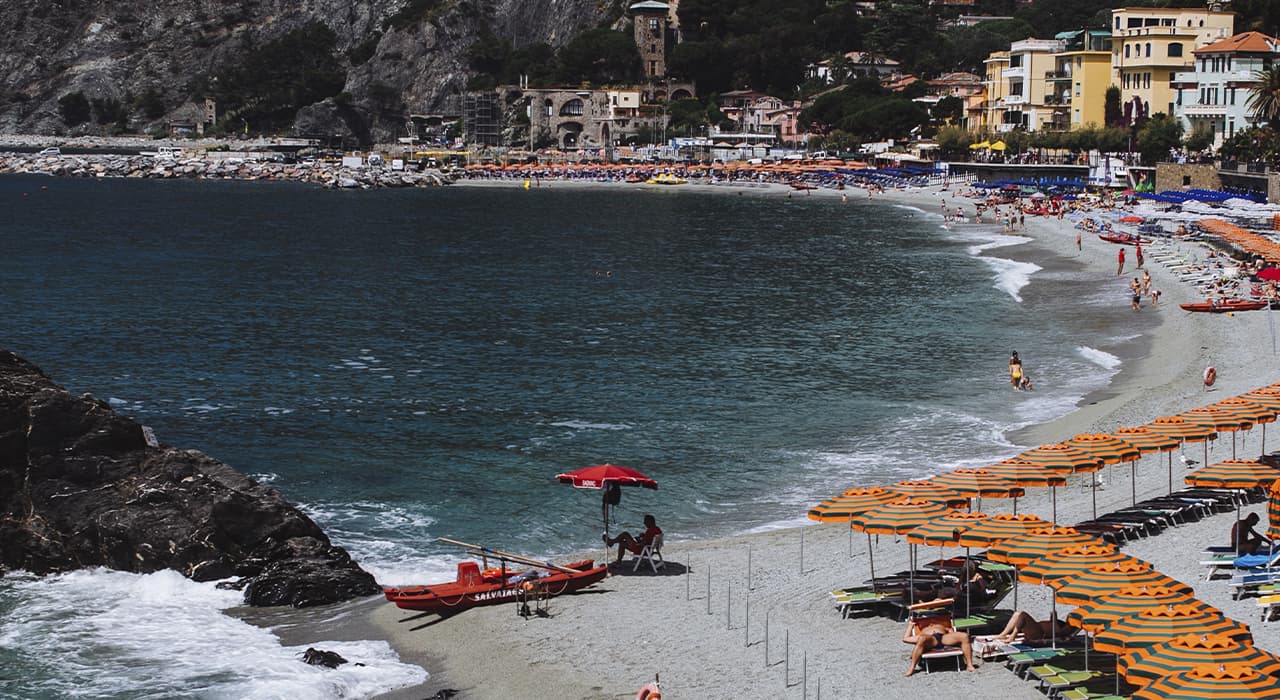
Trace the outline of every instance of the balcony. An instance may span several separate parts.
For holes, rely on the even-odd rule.
[[[1003,102],[1005,106],[1018,106],[1027,104],[1027,98],[1023,95],[1009,95],[1003,98]]]
[[[1004,68],[1001,72],[1001,76],[1006,79],[1023,79],[1026,75],[1025,67],[1020,66],[1016,67]]]
[[[1057,106],[1069,106],[1072,101],[1072,97],[1070,93],[1059,95],[1047,95],[1044,100],[1044,105]]]
[[[1057,71],[1046,71],[1044,75],[1045,82],[1070,82],[1072,79],[1072,72],[1068,70],[1059,70]]]
[[[1197,104],[1193,105],[1182,105],[1183,114],[1188,117],[1202,117],[1209,118],[1226,116],[1229,107],[1225,105],[1204,105]]]

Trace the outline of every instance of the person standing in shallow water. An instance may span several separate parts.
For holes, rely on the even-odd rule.
[[[1118,262],[1117,275],[1123,274],[1125,261],[1125,249],[1121,246],[1118,252]]]
[[[1008,363],[1010,380],[1012,387],[1016,390],[1020,389],[1023,376],[1023,370],[1022,363],[1016,351],[1012,351]]]

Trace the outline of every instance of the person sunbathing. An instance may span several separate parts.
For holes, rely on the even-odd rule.
[[[603,535],[605,544],[609,547],[618,545],[618,551],[616,563],[621,563],[627,551],[637,555],[656,538],[662,535],[662,530],[657,527],[655,517],[650,514],[644,514],[643,521],[646,529],[638,539],[630,533],[625,531],[614,538],[610,538],[607,534]]]
[[[1065,639],[1077,632],[1076,628],[1067,625],[1065,621],[1059,621],[1055,618],[1044,621],[1037,621],[1028,613],[1016,610],[1002,631],[992,639],[996,642],[1011,643],[1020,635],[1026,643],[1034,643],[1053,638],[1060,639]]]
[[[912,676],[924,653],[945,646],[959,646],[969,672],[977,670],[973,664],[971,643],[969,634],[955,629],[949,622],[943,622],[935,619],[926,622],[924,627],[913,621],[904,634],[903,642],[914,645],[908,670],[904,676]]]

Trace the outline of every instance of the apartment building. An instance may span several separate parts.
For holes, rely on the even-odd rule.
[[[1155,113],[1174,114],[1176,101],[1175,74],[1191,69],[1195,49],[1233,36],[1234,13],[1220,10],[1221,2],[1212,2],[1205,8],[1122,8],[1111,11],[1113,81],[1121,90],[1122,102],[1141,106],[1143,113],[1148,116]]]
[[[1195,60],[1192,70],[1176,74],[1173,83],[1175,94],[1175,114],[1183,124],[1184,132],[1189,134],[1198,129],[1211,129],[1214,136],[1213,147],[1217,148],[1238,131],[1258,124],[1248,107],[1249,96],[1256,82],[1255,73],[1270,68],[1280,62],[1280,40],[1258,32],[1246,32],[1193,50]]]

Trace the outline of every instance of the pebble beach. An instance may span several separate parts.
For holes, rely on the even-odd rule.
[[[913,698],[936,693],[962,693],[1011,698],[1038,698],[1044,695],[998,663],[982,664],[975,673],[944,671],[904,677],[910,647],[901,641],[905,623],[878,616],[844,620],[831,603],[829,591],[861,583],[870,576],[867,539],[843,523],[814,524],[722,539],[667,542],[665,568],[658,574],[623,571],[581,594],[552,599],[549,618],[522,619],[508,605],[474,609],[447,619],[419,616],[378,600],[362,601],[344,612],[348,633],[386,637],[404,660],[422,665],[432,673],[425,685],[384,696],[419,699],[449,688],[473,698],[533,697],[626,698],[659,675],[665,697],[726,698],[748,695],[799,698]],[[1011,438],[1027,448],[1088,432],[1105,432],[1200,406],[1280,380],[1266,313],[1192,314],[1178,310],[1177,303],[1201,300],[1195,289],[1156,261],[1165,245],[1191,253],[1198,244],[1169,241],[1149,248],[1147,268],[1163,296],[1157,307],[1145,306],[1140,313],[1160,315],[1157,331],[1132,341],[1132,354],[1109,386],[1060,419],[1023,429]],[[1224,581],[1206,581],[1197,553],[1206,545],[1223,543],[1235,515],[1224,513],[1125,545],[1123,552],[1150,561],[1159,571],[1193,586],[1199,598],[1252,627],[1257,647],[1280,651],[1280,623],[1261,622],[1253,599],[1233,600]],[[1087,234],[1079,251],[1071,220],[1030,217],[1016,233],[1030,239],[1009,254],[1021,260],[1071,264],[1096,275],[1099,288],[1115,288],[1117,304],[1128,304],[1123,278],[1115,274],[1115,247]],[[1132,488],[1139,500],[1168,492],[1168,467],[1164,456],[1142,458],[1131,486],[1128,467],[1107,467],[1103,487],[1094,493],[1075,476],[1057,494],[1058,523],[1069,524],[1089,518],[1094,495],[1099,514],[1129,505]],[[874,198],[937,212],[944,197],[973,216],[973,204],[937,186],[874,194]],[[877,571],[907,569],[906,540],[882,535],[873,549]],[[1021,584],[1016,606],[1042,620],[1051,613],[1048,588]],[[1050,519],[1050,497],[1047,489],[1030,489],[1017,508]],[[1238,447],[1241,458],[1260,454],[1260,438],[1253,430]],[[1229,440],[1219,440],[1208,452],[1210,462],[1231,457]],[[848,488],[875,484],[831,483],[829,492],[812,494],[814,504]],[[1218,368],[1218,382],[1207,391],[1200,377],[1208,362]],[[774,186],[756,196],[793,197],[785,187]],[[1007,502],[987,501],[987,512],[1009,512]],[[1175,459],[1175,489],[1188,469]],[[848,206],[859,206],[864,193],[854,189]],[[1013,599],[1008,597],[1000,607],[1011,612]],[[1266,519],[1265,505],[1250,506]],[[842,196],[831,189],[812,196]],[[308,636],[305,626],[287,633]],[[481,186],[520,186],[510,181]],[[601,185],[554,183],[556,187]],[[1187,454],[1199,460],[1198,445]]]

